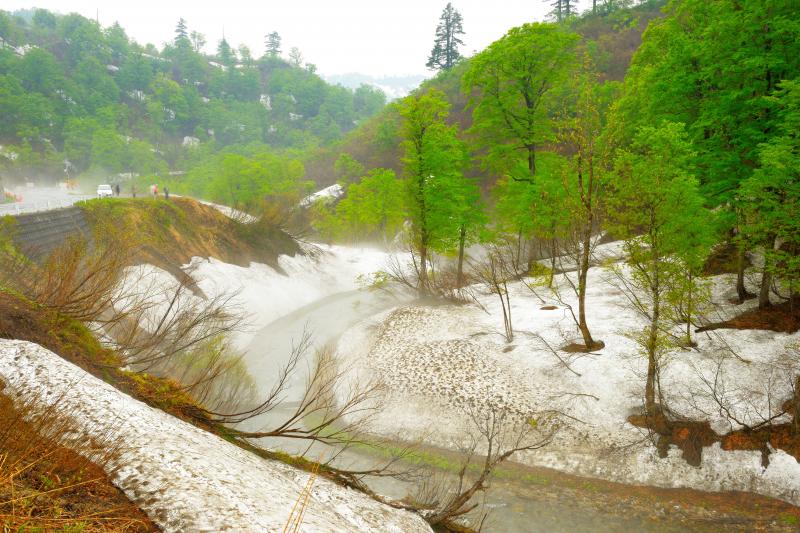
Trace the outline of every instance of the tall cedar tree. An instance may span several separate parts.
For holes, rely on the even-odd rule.
[[[189,43],[188,36],[186,21],[182,18],[180,18],[177,24],[175,31],[175,37],[174,42],[176,46]]]
[[[221,64],[227,66],[232,66],[235,62],[235,55],[232,49],[225,38],[224,38],[219,42],[217,52],[217,56]]]
[[[450,70],[462,57],[458,49],[458,47],[464,43],[458,36],[464,34],[462,23],[462,15],[453,7],[451,3],[448,3],[440,16],[440,21],[436,29],[434,45],[426,66],[432,70]]]
[[[573,0],[555,0],[550,4],[553,8],[551,15],[555,18],[557,22],[561,22],[566,19],[577,14],[577,8]],[[550,2],[552,0],[545,0],[546,2]]]
[[[569,33],[555,24],[533,23],[511,29],[508,33],[471,60],[469,69],[463,78],[464,91],[471,97],[470,104],[473,108],[473,125],[471,129],[479,148],[485,149],[483,162],[486,167],[517,180],[532,181],[536,171],[536,152],[539,147],[552,139],[552,127],[548,105],[551,90],[565,80],[575,62],[575,46],[580,38],[575,34]]]
[[[266,36],[265,40],[266,54],[272,57],[278,57],[281,53],[281,38],[277,31],[273,31]]]

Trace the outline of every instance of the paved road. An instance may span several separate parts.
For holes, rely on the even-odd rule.
[[[11,189],[16,195],[22,198],[22,202],[17,202],[5,204],[0,204],[0,216],[5,215],[13,215],[25,213],[51,210],[70,206],[77,202],[94,197],[94,196],[76,193],[64,190],[58,187],[36,187],[30,188],[22,186]]]

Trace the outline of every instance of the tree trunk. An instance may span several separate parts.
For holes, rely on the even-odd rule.
[[[655,396],[657,368],[656,354],[657,332],[656,322],[652,322],[650,329],[650,334],[648,340],[648,369],[645,393],[645,410],[647,417],[652,419],[658,415],[658,411]]]
[[[535,158],[535,145],[531,145],[527,147],[528,153],[528,162],[529,172],[531,177],[535,176],[536,167]]]
[[[587,285],[587,280],[590,260],[591,220],[590,218],[589,228],[584,233],[579,268],[578,291],[579,317],[579,328],[587,351],[591,351],[596,344],[592,337],[586,321],[585,304]]]
[[[464,251],[465,243],[466,229],[463,224],[460,229],[459,246],[459,253],[457,271],[457,288],[461,288],[463,285],[463,271]]]
[[[658,329],[660,317],[660,287],[658,259],[654,259],[655,263],[653,266],[651,293],[653,304],[653,309],[647,343],[648,365],[648,369],[645,393],[645,411],[649,424],[658,423],[660,411],[656,401],[656,383],[658,371],[658,363],[657,359],[658,347]]]
[[[738,250],[737,255],[737,282],[736,287],[739,304],[744,303],[748,296],[749,296],[746,290],[744,282],[745,266],[745,252],[741,247],[737,247]]]
[[[795,435],[800,434],[800,375],[797,375],[795,382],[793,402],[793,430]]]
[[[422,297],[429,295],[428,283],[427,264],[428,259],[427,255],[427,246],[423,244],[420,248],[420,262],[419,289],[418,287],[419,296]]]
[[[769,296],[772,278],[771,274],[768,269],[765,262],[763,273],[762,271],[761,285],[759,293],[758,308],[761,309],[766,309],[771,305]]]

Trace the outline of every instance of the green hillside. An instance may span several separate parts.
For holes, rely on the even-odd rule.
[[[29,10],[12,13],[0,10],[0,175],[11,181],[40,178],[53,181],[85,174],[163,174],[191,166],[199,151],[206,155],[234,145],[263,145],[264,149],[306,148],[325,145],[338,139],[385,106],[385,95],[368,85],[355,90],[325,83],[296,53],[287,61],[279,51],[257,58],[244,46],[235,49],[225,40],[215,44],[216,55],[202,53],[204,38],[180,21],[173,36],[163,36],[171,42],[160,49],[150,44],[142,45],[129,38],[119,23],[106,28],[77,14],[61,15],[44,10]]]
[[[643,33],[652,19],[663,17],[662,8],[667,4],[666,0],[653,0],[630,7],[624,7],[594,14],[590,11],[563,23],[582,37],[581,45],[591,57],[598,71],[604,79],[619,81],[623,80],[635,52],[641,43]],[[322,185],[329,185],[342,177],[342,171],[336,169],[336,161],[343,154],[349,155],[366,168],[391,168],[399,173],[401,155],[399,134],[400,120],[396,106],[389,105],[382,112],[347,135],[345,139],[331,147],[321,147],[306,161],[307,177]],[[435,77],[425,82],[417,92],[424,92],[434,88],[443,91],[451,106],[449,122],[458,123],[461,130],[467,129],[472,123],[472,116],[467,107],[467,97],[462,90],[462,77],[469,67],[471,59],[467,58],[450,70],[443,70]],[[473,174],[477,174],[477,169],[473,169]]]

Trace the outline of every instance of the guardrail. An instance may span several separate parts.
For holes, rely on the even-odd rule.
[[[5,204],[0,204],[0,216],[9,215],[14,216],[29,213],[41,212],[70,207],[79,203],[96,197],[89,195],[78,195],[66,199],[50,200],[46,200],[35,202],[20,202]]]

